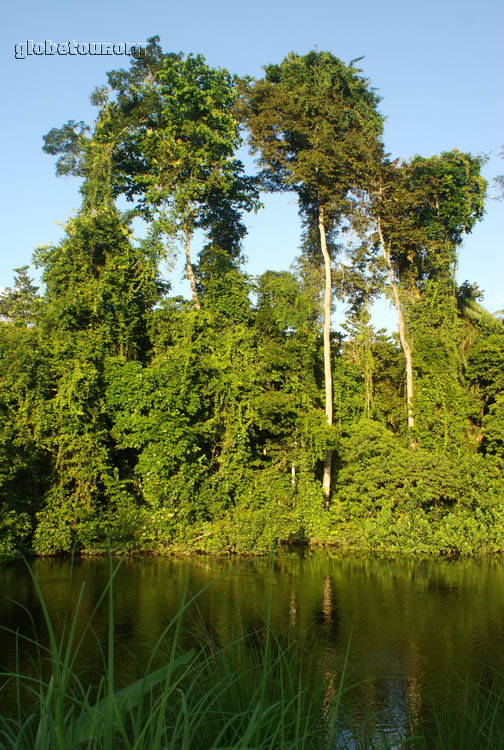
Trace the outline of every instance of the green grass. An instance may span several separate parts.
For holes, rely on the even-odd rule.
[[[489,674],[484,674],[478,682],[458,679],[459,699],[456,707],[444,704],[441,694],[430,708],[430,716],[418,725],[414,739],[409,746],[418,750],[442,750],[449,748],[455,750],[502,750],[504,746],[504,677],[498,672],[491,669]]]
[[[32,576],[41,604],[49,636],[47,648],[35,639],[16,636],[18,654],[26,644],[40,654],[31,676],[19,671],[3,673],[3,693],[15,694],[15,711],[0,717],[0,749],[5,750],[54,750],[131,748],[150,750],[194,750],[234,748],[261,748],[302,750],[327,746],[334,734],[343,682],[343,671],[338,683],[326,684],[320,676],[312,657],[300,647],[273,634],[269,616],[264,633],[239,637],[224,647],[217,647],[207,636],[197,648],[183,651],[180,645],[183,614],[198,595],[189,598],[187,587],[178,612],[155,644],[141,679],[119,689],[116,685],[114,662],[115,651],[113,598],[115,577],[119,566],[113,567],[111,559],[109,582],[83,632],[77,637],[77,624],[84,596],[81,588],[74,615],[65,622],[61,636],[57,638],[53,624],[36,579]],[[108,603],[108,639],[103,654],[101,677],[92,686],[82,678],[78,665],[79,652],[99,607]],[[164,665],[155,669],[163,648],[169,648]]]
[[[314,656],[288,636],[281,638],[272,632],[270,613],[263,631],[239,637],[219,648],[208,635],[201,636],[194,649],[181,648],[183,615],[205,588],[190,598],[187,585],[178,612],[156,642],[140,679],[126,686],[115,684],[114,584],[119,566],[114,567],[111,557],[109,581],[84,628],[77,626],[82,615],[83,588],[80,592],[74,614],[66,620],[58,637],[36,579],[32,576],[39,597],[48,633],[48,647],[35,638],[16,635],[17,661],[26,646],[38,654],[29,672],[19,670],[3,672],[0,698],[8,698],[13,709],[0,718],[0,750],[223,750],[234,748],[244,750],[372,750],[501,750],[504,746],[504,678],[498,672],[487,673],[478,684],[461,681],[458,706],[444,702],[449,691],[440,690],[437,699],[423,704],[420,716],[402,715],[397,727],[385,734],[376,715],[352,721],[346,696],[358,687],[346,675],[348,655],[333,675],[323,676]],[[103,648],[99,676],[91,685],[79,665],[79,656],[85,639],[92,632],[93,620],[100,607],[108,606],[108,636]],[[272,585],[268,613],[271,609]]]

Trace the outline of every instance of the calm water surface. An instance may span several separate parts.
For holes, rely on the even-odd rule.
[[[118,642],[117,667],[119,678],[125,682],[140,676],[152,647],[179,607],[187,581],[191,595],[213,581],[186,613],[183,628],[184,645],[188,646],[205,633],[222,645],[238,633],[263,633],[271,585],[273,628],[280,633],[292,632],[312,649],[324,674],[339,673],[349,643],[349,681],[360,682],[349,698],[358,714],[372,708],[393,725],[409,709],[414,715],[441,687],[447,700],[457,698],[462,674],[475,679],[485,664],[504,667],[504,560],[451,561],[387,561],[364,558],[333,557],[325,551],[302,557],[286,554],[271,560],[263,559],[241,562],[198,558],[190,560],[146,558],[124,559],[115,581],[115,623]],[[79,628],[83,628],[108,580],[108,559],[96,558],[70,562],[58,560],[34,560],[33,568],[57,631],[75,610],[78,594],[84,584]],[[0,566],[0,624],[6,628],[44,640],[47,636],[35,587],[23,562]],[[93,634],[86,640],[81,655],[82,667],[102,664],[101,650],[106,648],[107,614],[105,605],[93,620]],[[15,638],[4,629],[0,633],[0,666],[15,669]],[[21,648],[21,668],[28,669],[34,652],[27,642]]]

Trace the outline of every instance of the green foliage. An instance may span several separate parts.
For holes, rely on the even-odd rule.
[[[504,393],[496,396],[495,402],[489,408],[488,412],[483,419],[483,446],[486,451],[491,454],[496,454],[504,458]]]
[[[497,552],[503,549],[502,519],[504,512],[504,486],[500,465],[474,456],[451,458],[403,444],[376,422],[361,419],[342,441],[340,454],[341,466],[337,479],[338,491],[331,511],[334,541],[341,545],[376,551],[452,554],[472,554],[476,552]]]
[[[136,247],[131,243],[131,231],[114,207],[103,205],[98,208],[85,209],[75,218],[68,221],[65,240],[57,247],[39,248],[35,255],[35,263],[43,268],[42,278],[46,286],[45,307],[41,323],[43,333],[57,329],[62,346],[75,347],[75,334],[93,331],[92,342],[97,354],[113,353],[126,358],[142,358],[147,347],[146,318],[148,312],[159,299],[164,289],[159,277],[158,266],[160,260],[158,248]]]
[[[108,366],[106,376],[108,382],[106,399],[114,424],[111,433],[118,450],[135,452],[138,458],[130,481],[143,500],[153,508],[165,508],[184,516],[188,513],[191,499],[196,492],[197,484],[204,467],[196,436],[193,430],[194,418],[200,407],[199,394],[191,387],[194,376],[190,358],[181,351],[172,351],[167,356],[157,358],[147,367],[143,367],[137,362],[111,361]]]
[[[0,292],[0,317],[12,322],[18,326],[27,326],[34,325],[36,320],[41,300],[37,293],[39,289],[28,276],[28,272],[29,266],[27,265],[13,270],[16,273],[14,289],[8,288]]]
[[[46,134],[44,151],[58,157],[57,173],[84,176],[82,209],[67,224],[61,243],[35,251],[35,264],[43,270],[41,295],[24,267],[17,269],[14,286],[0,294],[0,555],[23,549],[49,555],[75,548],[98,552],[108,545],[127,550],[193,550],[266,553],[281,544],[334,543],[369,549],[468,554],[502,549],[502,462],[504,455],[504,329],[500,320],[483,310],[476,285],[454,283],[457,252],[463,238],[483,216],[486,185],[480,174],[482,159],[456,150],[402,162],[384,159],[379,98],[359,69],[326,52],[292,53],[278,65],[267,65],[263,80],[237,79],[226,70],[210,68],[201,55],[164,53],[153,36],[143,57],[108,75],[108,88],[98,88],[91,97],[99,112],[93,128],[72,121]],[[258,180],[246,176],[236,153],[242,142],[240,123],[248,124],[251,148],[260,154],[262,187],[296,192],[303,221],[300,258],[291,271],[267,271],[254,280],[241,269],[242,212],[258,208]],[[172,243],[183,235],[193,302],[165,297],[170,286],[160,277],[167,235]],[[401,343],[372,327],[372,303],[385,287],[385,272],[404,321]],[[349,306],[342,334],[330,334],[330,316],[336,297]],[[406,381],[402,356],[410,347],[414,389],[410,415],[405,404]],[[134,240],[130,223],[135,214],[145,220],[145,239]],[[122,215],[113,202],[120,194],[136,202],[134,211]],[[336,467],[331,488],[320,489],[329,457]],[[197,229],[204,239],[196,263],[191,260],[191,241]],[[326,514],[328,489],[333,489],[333,508]],[[321,268],[320,254],[326,234],[328,249]]]
[[[381,150],[376,139],[382,132],[382,120],[376,109],[378,98],[370,88],[367,81],[352,64],[348,66],[328,52],[311,52],[303,57],[292,53],[278,65],[266,65],[264,79],[244,85],[245,106],[244,111],[251,133],[251,147],[261,154],[260,162],[265,168],[264,177],[267,185],[277,189],[294,189],[300,197],[302,205],[306,207],[313,203],[340,208],[349,190],[361,186],[372,157]]]
[[[456,248],[461,244],[464,234],[470,232],[476,223],[483,216],[487,182],[479,175],[484,159],[454,150],[427,158],[416,156],[407,163],[385,163],[382,173],[382,184],[375,200],[375,212],[380,218],[383,233],[391,251],[391,258],[397,274],[410,294],[415,287],[421,287],[429,279],[437,277],[450,279],[456,257]]]
[[[486,406],[492,404],[500,394],[504,393],[504,373],[502,365],[504,358],[504,327],[496,321],[491,327],[484,324],[479,327],[478,335],[475,339],[474,343],[469,352],[467,359],[467,376],[470,382],[477,386]]]
[[[442,280],[427,280],[424,292],[415,303],[408,307],[408,318],[414,349],[414,359],[416,382],[415,409],[416,418],[415,435],[419,442],[434,453],[451,453],[455,456],[476,450],[477,445],[470,442],[470,426],[478,417],[481,402],[477,394],[468,388],[465,382],[466,372],[466,362],[463,350],[464,332],[462,322],[457,314],[456,301],[452,293],[447,290]]]
[[[31,539],[35,523],[35,515],[41,505],[49,483],[50,463],[47,452],[41,447],[39,439],[40,426],[37,417],[43,407],[43,401],[47,385],[47,361],[40,349],[35,328],[18,327],[16,320],[9,323],[0,323],[0,555],[6,555],[21,549],[27,551],[30,547]]]
[[[91,130],[83,121],[77,122],[70,120],[60,128],[53,128],[43,137],[44,143],[43,149],[45,153],[54,156],[60,154],[56,164],[56,172],[57,176],[70,175],[81,177],[87,176],[85,157],[86,148],[88,143],[87,133]]]
[[[254,207],[256,198],[253,180],[244,176],[241,162],[233,156],[240,143],[239,126],[234,114],[236,93],[232,77],[226,70],[208,68],[202,55],[189,55],[184,59],[178,55],[165,55],[156,67],[154,81],[148,72],[143,81],[121,79],[117,99],[112,106],[109,125],[110,137],[116,139],[114,184],[131,199],[138,196],[144,207],[168,206],[176,229],[191,234],[197,226],[212,228],[219,236],[218,225],[224,220],[230,225],[235,221],[239,237],[241,233],[237,211]]]

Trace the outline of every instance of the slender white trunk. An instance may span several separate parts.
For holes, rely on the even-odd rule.
[[[389,250],[385,242],[380,221],[378,218],[377,224],[379,237],[382,250],[386,265],[388,278],[391,286],[396,306],[398,317],[399,333],[401,346],[404,354],[406,374],[406,393],[407,417],[408,431],[414,427],[413,402],[413,375],[412,352],[406,334],[403,310],[397,284],[394,277]]]
[[[294,491],[296,488],[297,477],[296,474],[296,467],[293,459],[291,462],[291,484]],[[296,507],[296,496],[294,493],[292,501],[292,507]],[[298,442],[296,439],[294,442],[294,447],[296,450],[298,447]],[[297,454],[297,449],[296,451]]]
[[[324,208],[320,206],[318,221],[321,247],[324,260],[325,272],[324,307],[323,341],[324,361],[325,399],[325,410],[327,425],[333,425],[333,408],[332,375],[330,340],[331,332],[331,308],[332,296],[331,263],[330,256],[328,251],[326,238]],[[329,448],[326,453],[323,478],[324,507],[328,508],[330,499],[333,449]]]
[[[186,266],[186,275],[190,283],[191,288],[192,300],[196,309],[200,309],[200,305],[197,293],[196,280],[191,261],[191,233],[186,230],[185,233],[185,244]]]

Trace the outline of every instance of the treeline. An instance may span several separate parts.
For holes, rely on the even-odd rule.
[[[283,543],[324,542],[370,550],[458,553],[504,550],[504,326],[480,305],[477,285],[455,283],[458,247],[483,215],[486,185],[481,175],[482,158],[457,151],[402,162],[385,153],[378,97],[359,69],[324,52],[288,56],[280,65],[267,65],[261,81],[210,68],[201,55],[164,54],[153,36],[143,59],[132,59],[129,69],[109,72],[107,85],[91,94],[99,113],[93,125],[71,121],[44,136],[44,151],[57,157],[56,172],[83,177],[81,210],[68,223],[60,245],[36,249],[33,263],[42,271],[43,293],[32,283],[27,266],[17,270],[15,285],[0,296],[0,553],[23,549],[42,554],[106,548],[153,550],[265,551]],[[249,277],[242,268],[245,212],[260,209],[260,190],[292,191],[297,197],[303,230],[294,270]],[[192,300],[173,296],[159,269],[178,245],[183,248]],[[382,293],[396,306],[399,336],[374,329],[369,310]],[[236,154],[245,137],[258,158],[259,175],[247,175]],[[330,318],[336,304],[346,309],[345,334],[333,332]],[[145,223],[145,239],[135,241],[130,225],[139,216]],[[121,195],[131,201],[131,210],[120,212],[115,202]],[[196,258],[193,247],[195,233],[205,238]]]

